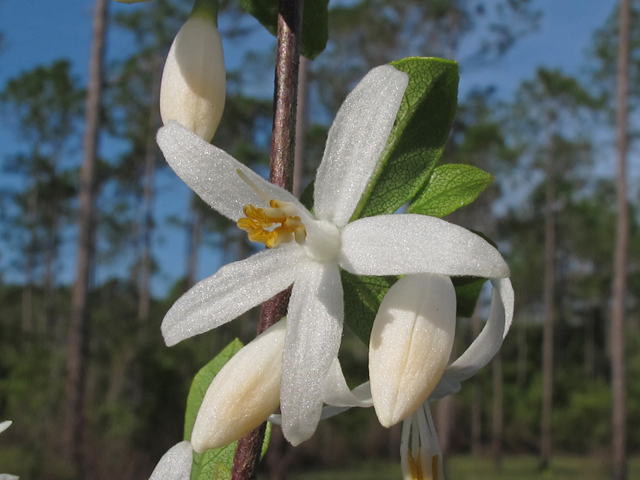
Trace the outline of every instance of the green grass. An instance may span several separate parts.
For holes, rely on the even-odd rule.
[[[557,456],[553,458],[550,469],[544,472],[537,471],[537,458],[533,456],[522,456],[504,457],[502,472],[495,472],[490,458],[477,458],[466,455],[450,456],[446,480],[602,480],[608,480],[610,477],[607,459],[600,457]],[[288,476],[292,480],[401,480],[402,476],[399,465],[387,463],[368,463],[347,469],[300,472],[293,472]],[[629,464],[629,480],[640,480],[640,458],[632,458]]]

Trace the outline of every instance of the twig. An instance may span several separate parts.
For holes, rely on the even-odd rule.
[[[274,105],[274,115],[270,162],[270,182],[291,191],[293,184],[293,169],[297,100],[297,87],[299,63],[299,50],[303,0],[279,0],[278,39],[275,78]],[[256,468],[259,460],[265,433],[266,423],[263,424],[238,441],[233,467],[232,480],[250,480],[256,478]],[[258,335],[286,315],[291,289],[289,288],[262,304],[258,329]]]

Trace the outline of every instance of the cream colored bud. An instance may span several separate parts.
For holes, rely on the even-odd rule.
[[[208,388],[197,416],[192,434],[191,441],[194,451],[201,453],[209,449],[219,448],[229,444],[247,434],[267,419],[279,405],[282,355],[286,330],[286,320],[281,320],[257,337],[229,360],[216,376]]]
[[[170,49],[163,72],[160,93],[160,110],[162,119],[165,126],[171,119],[176,121],[192,131],[207,142],[211,141],[220,121],[224,107],[226,78],[222,45],[220,35],[213,21],[199,16],[192,16],[182,27],[176,36]]]
[[[452,348],[455,330],[456,308],[455,290],[450,278],[444,275],[424,273],[404,276],[389,290],[381,304],[373,325],[369,351],[369,370],[374,408],[381,424],[388,428],[406,418],[427,400],[446,368]]]

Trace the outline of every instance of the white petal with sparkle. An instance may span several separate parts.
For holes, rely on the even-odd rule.
[[[283,422],[283,432],[292,445],[297,445],[306,440],[314,433],[322,412],[322,390],[324,382],[334,359],[337,355],[341,339],[343,316],[343,295],[339,271],[335,264],[322,264],[308,261],[303,272],[299,274],[294,285],[288,311],[287,332],[283,357],[281,397],[281,407]]]
[[[276,249],[266,250],[252,256],[245,260],[232,263],[222,267],[216,274],[198,283],[173,304],[162,322],[161,330],[167,345],[171,346],[185,339],[212,329],[234,319],[251,308],[269,299],[292,284],[301,265],[308,261],[301,247],[296,244]]]
[[[169,122],[167,126],[160,129],[157,136],[157,141],[169,165],[184,182],[207,203],[221,214],[235,221],[244,216],[243,207],[249,203],[259,207],[266,206],[258,194],[238,175],[237,170],[240,170],[270,198],[293,203],[306,215],[310,215],[304,206],[289,192],[270,183],[225,152],[204,141],[184,127],[175,122]]]
[[[468,379],[489,362],[499,350],[512,322],[514,302],[514,292],[509,279],[495,279],[491,281],[493,286],[490,313],[486,325],[475,340],[461,356],[447,368],[447,374],[459,381]]]
[[[329,132],[324,155],[316,176],[314,198],[314,209],[318,219],[329,221],[341,227],[347,224],[356,207],[382,153],[396,118],[408,81],[408,75],[389,65],[384,65],[371,70],[348,96],[339,111]]]
[[[509,276],[508,266],[498,251],[485,240],[468,230],[435,217],[413,214],[385,215],[363,218],[347,225],[342,231],[342,247],[339,263],[342,268],[358,275],[397,275],[426,272],[455,276],[460,275],[478,276],[488,278],[500,278]]]
[[[361,385],[353,390],[350,390],[346,382],[339,360],[335,358],[324,383],[323,390],[323,400],[326,404],[337,407],[361,407],[365,408],[373,405],[369,386],[369,382]]]
[[[150,480],[189,480],[191,473],[193,455],[193,451],[190,442],[184,441],[175,445],[164,454],[151,475]]]

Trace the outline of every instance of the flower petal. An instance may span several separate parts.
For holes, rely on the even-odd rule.
[[[224,447],[247,434],[266,420],[277,409],[280,398],[281,367],[286,328],[285,321],[281,320],[258,336],[229,360],[214,378],[207,390],[196,418],[191,438],[194,451],[201,453],[207,450]]]
[[[408,76],[388,64],[371,70],[348,96],[339,111],[329,132],[324,155],[316,176],[314,198],[314,208],[317,218],[334,223],[340,227],[346,225],[354,211],[382,153],[396,118],[408,81]]]
[[[359,275],[395,275],[426,272],[443,274],[451,276],[466,275],[490,278],[500,278],[509,276],[509,268],[499,252],[485,240],[468,230],[435,217],[413,214],[383,215],[360,219],[347,225],[342,231],[342,248],[339,260],[340,266],[349,272]]]
[[[175,445],[165,453],[151,474],[150,480],[189,480],[191,473],[193,454],[191,443],[186,440]]]
[[[161,328],[166,344],[171,346],[185,339],[217,327],[237,317],[251,308],[267,300],[286,288],[294,282],[297,273],[306,258],[302,248],[296,244],[275,249],[262,251],[244,260],[223,266],[216,274],[198,283],[174,303],[164,318]]]
[[[493,286],[490,313],[486,325],[475,340],[461,356],[447,368],[447,373],[460,381],[466,380],[475,374],[478,370],[486,365],[498,352],[509,329],[512,321],[514,302],[514,292],[509,279],[496,279],[491,281]]]
[[[264,202],[256,192],[238,175],[237,170],[241,170],[257,187],[266,193],[269,198],[293,203],[307,215],[308,212],[291,193],[270,183],[222,150],[204,141],[186,128],[176,122],[172,121],[158,131],[157,141],[169,165],[184,182],[207,203],[221,214],[235,221],[244,216],[243,209],[244,205],[251,204],[264,207]]]
[[[371,396],[370,383],[367,382],[357,387],[353,390],[350,390],[346,382],[339,360],[335,358],[332,364],[323,386],[323,400],[326,404],[337,407],[361,407],[366,408],[372,406],[373,402]]]
[[[12,421],[8,420],[6,421],[0,422],[0,433],[6,430],[12,423]]]
[[[337,356],[341,339],[343,316],[343,293],[338,267],[334,264],[322,264],[309,261],[305,266],[305,270],[298,275],[294,284],[287,316],[287,331],[283,356],[281,392],[280,396],[284,436],[295,446],[306,440],[314,433],[322,412],[322,387],[333,361]]]
[[[374,407],[380,423],[389,428],[407,417],[425,402],[438,383],[447,365],[453,344],[456,319],[456,295],[450,277],[443,275],[424,273],[404,276],[393,285],[383,299],[373,324],[369,349],[369,369]]]

